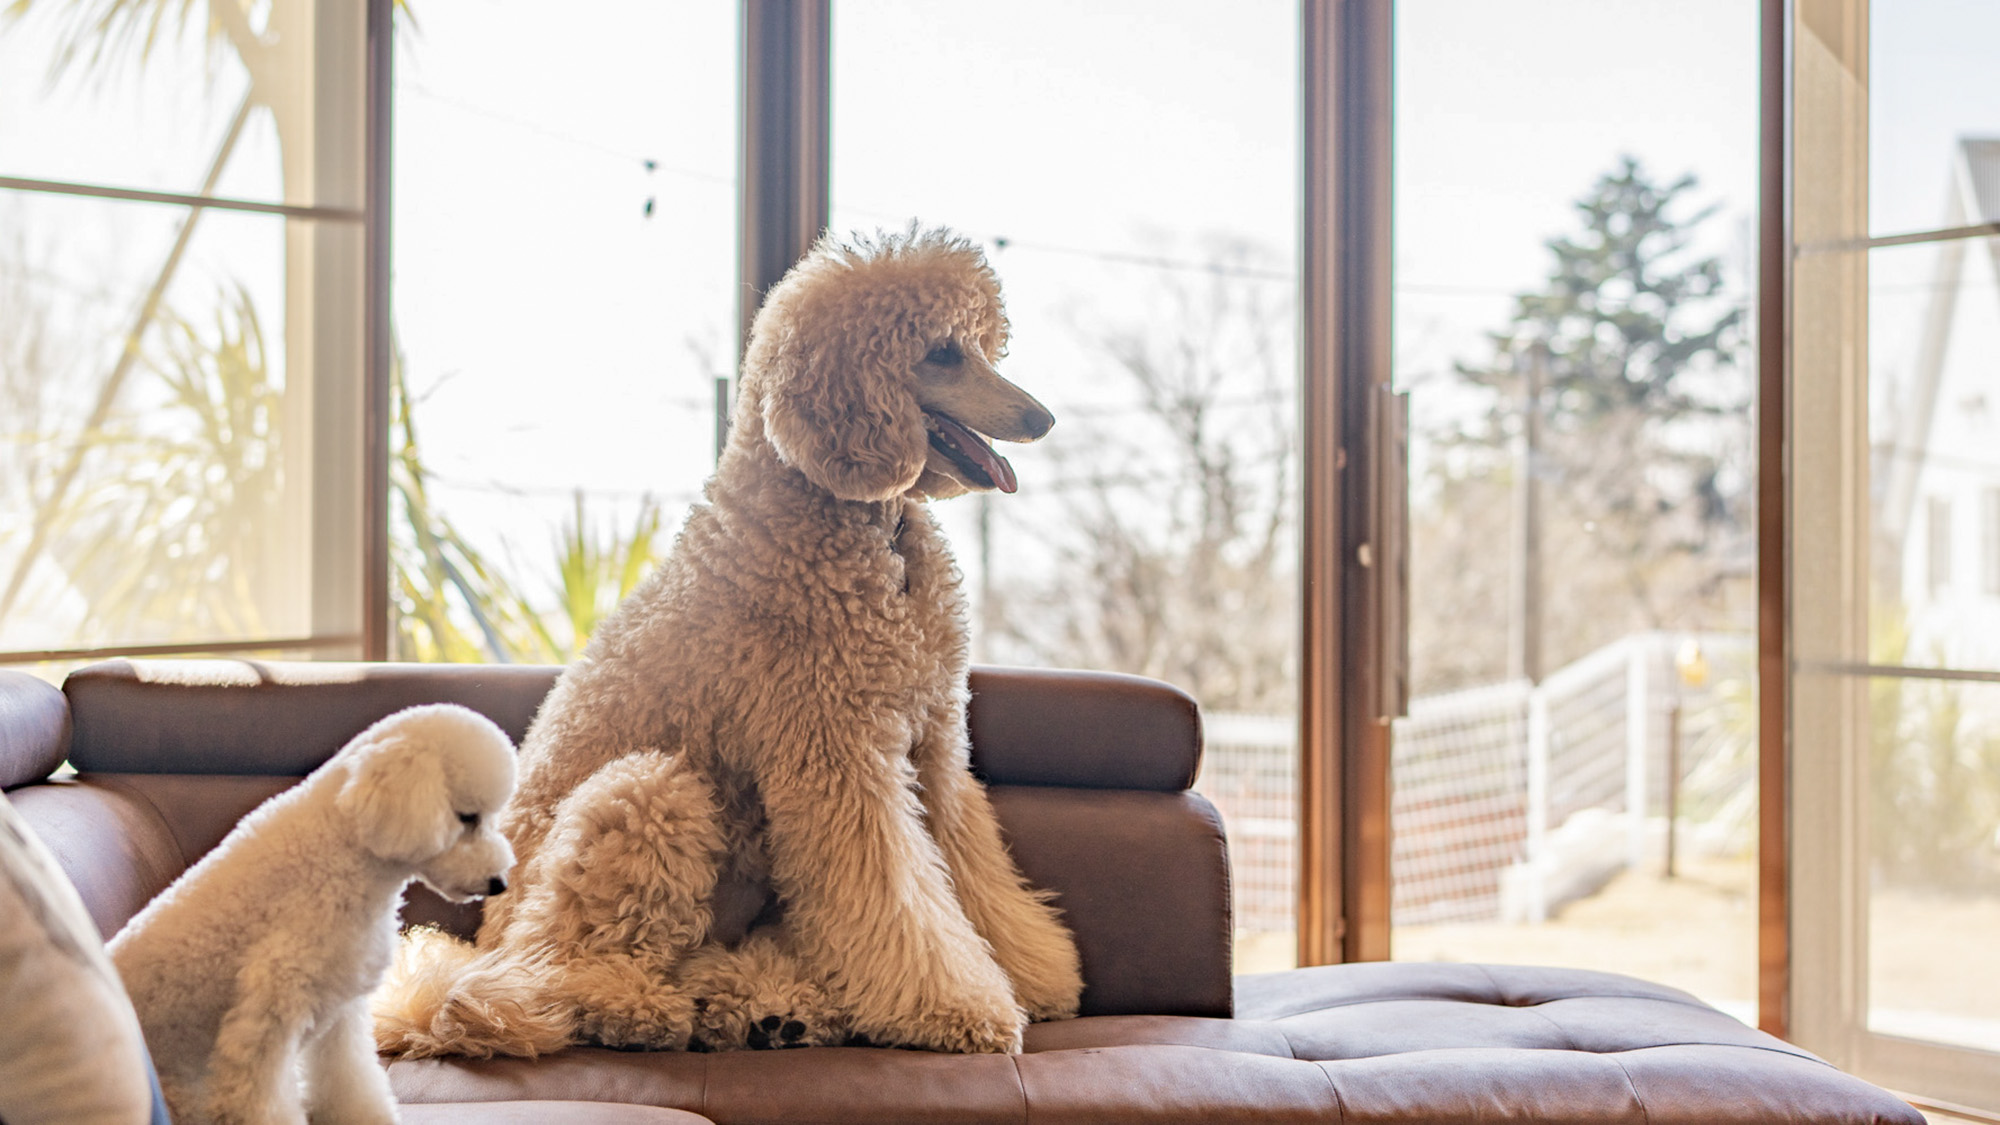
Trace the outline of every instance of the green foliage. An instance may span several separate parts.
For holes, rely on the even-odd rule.
[[[1555,261],[1544,290],[1520,295],[1511,326],[1493,337],[1495,359],[1484,366],[1459,366],[1460,374],[1475,383],[1503,390],[1516,389],[1530,346],[1547,349],[1544,422],[1558,432],[1575,432],[1622,414],[1636,413],[1660,420],[1719,413],[1746,405],[1748,397],[1692,387],[1707,365],[1734,355],[1744,309],[1718,300],[1726,294],[1719,258],[1684,260],[1699,227],[1716,213],[1714,205],[1682,218],[1670,214],[1698,182],[1690,173],[1665,186],[1652,181],[1634,158],[1626,156],[1575,203],[1582,230],[1545,241]]]
[[[574,493],[572,516],[558,531],[558,619],[564,630],[561,635],[543,626],[543,642],[552,650],[577,655],[600,620],[616,606],[660,560],[658,541],[662,528],[662,509],[650,496],[642,501],[631,533],[622,535],[613,529],[602,545],[589,525],[582,492]]]
[[[199,6],[204,34],[212,51],[220,48],[226,40],[222,24],[208,10],[211,3],[234,3],[238,0],[213,0],[197,5],[197,0],[49,0],[14,0],[2,13],[12,20],[24,19],[37,10],[50,10],[58,22],[57,49],[48,70],[52,83],[73,70],[101,78],[111,63],[127,64],[141,70],[164,39],[182,35]]]
[[[243,0],[12,0],[0,13],[6,20],[19,21],[46,10],[57,23],[56,48],[47,73],[52,84],[73,73],[98,82],[112,76],[119,66],[141,71],[164,41],[184,35],[191,23],[199,22],[211,59],[227,46],[240,53],[256,49],[248,18],[256,4]],[[417,28],[408,0],[397,0],[393,6],[399,27]]]
[[[2000,688],[1941,681],[1879,677],[1870,681],[1869,847],[1875,873],[1902,885],[1949,891],[2000,892],[2000,860],[1995,833],[2000,826],[2000,730],[1993,725],[1993,707],[1967,707],[1968,691],[2000,696]],[[1909,633],[1899,611],[1878,606],[1871,659],[1878,664],[1895,665],[1906,662]]]
[[[396,353],[391,382],[395,410],[391,462],[391,546],[394,656],[410,661],[564,663],[580,654],[595,626],[661,559],[662,509],[653,499],[644,499],[629,534],[612,529],[603,540],[590,525],[582,493],[574,495],[572,516],[558,529],[555,547],[557,577],[552,608],[542,609],[527,597],[520,585],[467,541],[432,498],[400,351]]]
[[[219,302],[209,324],[196,324],[171,311],[162,313],[156,344],[142,360],[165,399],[152,408],[116,414],[100,432],[81,434],[94,469],[81,477],[51,541],[51,554],[85,605],[84,633],[139,641],[191,636],[241,636],[269,632],[256,583],[279,547],[271,524],[282,498],[282,389],[273,381],[260,320],[248,293],[239,287]]]

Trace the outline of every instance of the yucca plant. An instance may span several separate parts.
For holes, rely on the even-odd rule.
[[[539,624],[514,587],[458,530],[431,499],[429,473],[422,454],[401,349],[394,350],[390,382],[394,407],[390,472],[390,538],[395,656],[406,660],[454,662],[548,660],[555,655],[541,643]]]
[[[663,527],[660,504],[650,496],[642,498],[631,532],[624,534],[612,528],[607,542],[601,543],[589,520],[582,491],[574,492],[572,514],[558,530],[556,542],[558,611],[537,617],[543,642],[550,652],[562,653],[564,660],[579,655],[599,621],[659,562],[658,538]]]
[[[142,364],[164,396],[154,405],[113,416],[102,429],[76,437],[90,446],[92,470],[78,482],[50,550],[84,605],[87,634],[133,640],[269,634],[270,579],[274,516],[282,509],[282,389],[273,382],[261,324],[250,295],[240,287],[226,293],[205,325],[165,310]]]
[[[532,602],[514,580],[463,537],[433,497],[399,348],[390,375],[395,408],[391,471],[391,552],[396,654],[399,659],[453,662],[565,662],[579,654],[599,621],[640,581],[660,557],[661,508],[651,497],[643,499],[629,534],[614,529],[603,539],[592,526],[582,492],[574,493],[572,514],[556,532],[554,606],[545,610]]]

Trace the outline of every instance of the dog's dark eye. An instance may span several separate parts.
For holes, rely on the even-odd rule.
[[[956,366],[963,361],[963,353],[956,342],[947,342],[938,345],[931,349],[925,357],[925,362],[940,366]]]
[[[480,814],[476,812],[458,813],[458,818],[460,823],[468,827],[476,827],[480,821]]]

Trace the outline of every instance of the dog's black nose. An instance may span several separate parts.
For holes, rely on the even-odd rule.
[[[493,877],[488,884],[486,894],[489,896],[495,896],[504,892],[507,888],[507,883],[505,879],[501,877]]]
[[[1035,405],[1023,409],[1021,416],[1021,425],[1030,440],[1037,439],[1043,436],[1052,428],[1054,421],[1053,415],[1045,408]]]

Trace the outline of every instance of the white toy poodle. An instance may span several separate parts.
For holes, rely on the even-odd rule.
[[[108,947],[137,1011],[174,1119],[179,1124],[305,1125],[396,1122],[395,1102],[373,1046],[368,1000],[394,955],[399,897],[414,877],[457,902],[504,890],[514,854],[491,822],[515,788],[514,751],[506,735],[489,720],[463,707],[431,704],[397,712],[365,730],[301,783],[266,802],[128,923]]]

